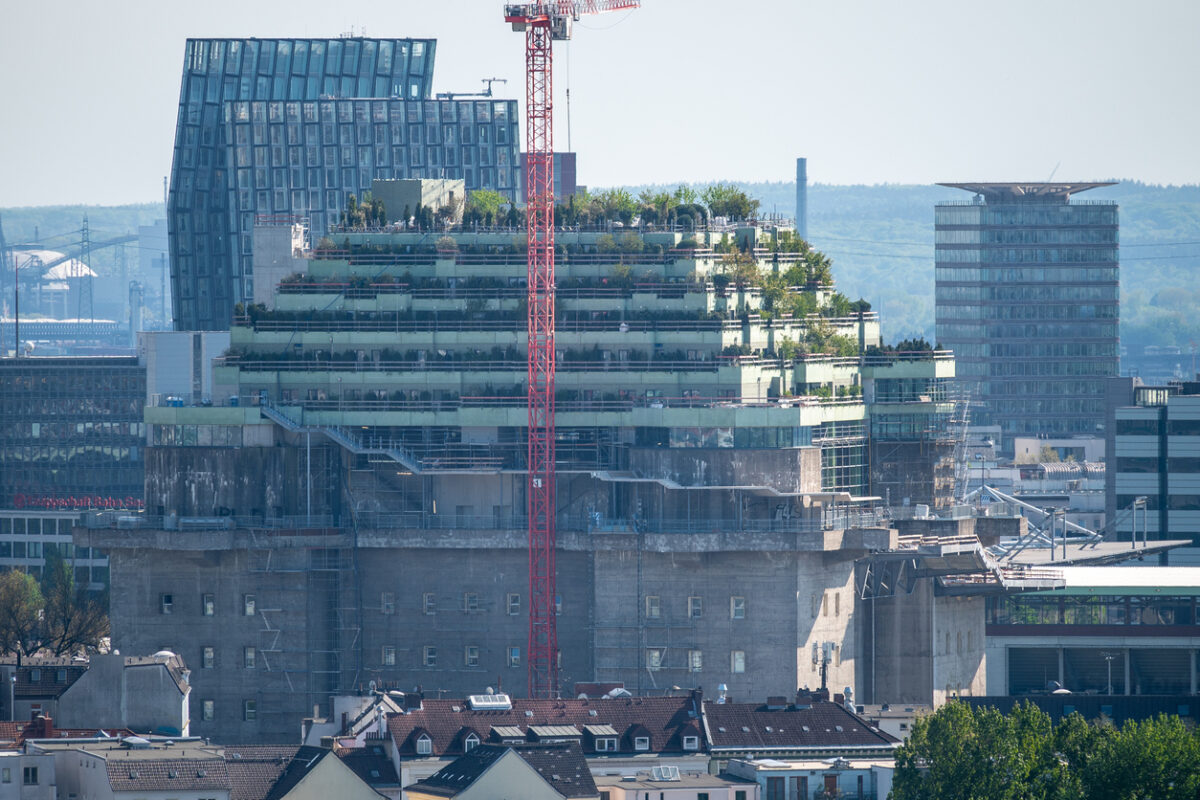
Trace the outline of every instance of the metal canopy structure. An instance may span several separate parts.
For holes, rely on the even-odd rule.
[[[1067,202],[1072,194],[1096,188],[1115,185],[1115,182],[1052,183],[989,182],[977,183],[937,183],[940,186],[965,190],[982,196],[989,202],[1017,201],[1030,199],[1051,200]]]

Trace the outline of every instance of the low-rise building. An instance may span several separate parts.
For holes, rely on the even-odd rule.
[[[711,759],[719,766],[730,759],[777,758],[801,758],[810,759],[833,758],[890,759],[900,740],[882,731],[838,702],[831,702],[818,691],[817,696],[801,693],[792,701],[782,697],[769,698],[765,704],[707,702],[703,703],[703,720]]]
[[[699,710],[699,694],[683,697],[628,697],[551,700],[512,698],[502,695],[474,696],[465,700],[424,700],[417,706],[386,718],[392,754],[404,788],[435,773],[453,759],[486,744],[505,745],[563,743],[575,743],[596,773],[635,774],[653,765],[670,766],[689,771],[707,771],[708,761]]]
[[[988,696],[1047,694],[1056,689],[1085,694],[1138,695],[1196,694],[1200,687],[1197,665],[1200,619],[1197,597],[1200,593],[1200,567],[1133,566],[1109,567],[1070,566],[1058,568],[1063,588],[990,597],[987,601],[986,650]]]
[[[187,736],[189,732],[190,671],[181,657],[167,650],[147,657],[126,656],[119,654],[94,654],[87,659],[72,659],[37,657],[24,659],[19,667],[10,659],[0,665],[0,679],[10,692],[0,692],[9,719],[30,719],[42,715],[52,717],[61,728],[100,728],[127,729],[170,736]]]
[[[653,797],[659,800],[693,800],[706,797],[710,800],[758,800],[762,796],[759,785],[750,780],[697,772],[684,772],[668,767],[658,767],[634,775],[604,775],[595,778],[600,800],[641,800],[646,797]]]
[[[30,754],[18,749],[0,751],[0,800],[56,800],[56,781],[54,760],[53,756],[42,754]]]
[[[194,738],[175,739],[133,737],[72,740],[44,739],[25,743],[26,757],[49,759],[53,782],[57,782],[57,796],[85,800],[142,800],[149,797],[185,800],[325,800],[333,796],[345,800],[377,800],[381,796],[328,748],[251,746],[225,749]]]
[[[484,800],[503,797],[520,797],[526,800],[601,800],[597,788],[582,751],[574,742],[530,745],[480,745],[431,776],[407,788],[405,793],[410,800]]]
[[[726,768],[726,775],[755,782],[765,800],[825,800],[829,798],[842,798],[858,800],[886,800],[891,790],[894,765],[893,759],[850,759],[838,757],[827,759],[780,760],[775,759],[732,760]]]

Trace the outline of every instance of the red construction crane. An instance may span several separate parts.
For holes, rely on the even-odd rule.
[[[553,139],[552,41],[570,39],[572,23],[583,15],[640,7],[640,0],[555,0],[505,5],[505,19],[517,31],[526,33],[527,122],[526,169],[528,268],[527,366],[528,432],[528,465],[527,508],[529,532],[529,577],[528,696],[554,699],[558,694],[558,654],[556,624],[555,369],[555,302]]]

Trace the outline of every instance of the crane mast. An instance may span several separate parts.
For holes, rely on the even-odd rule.
[[[526,125],[527,279],[528,301],[527,330],[527,392],[528,414],[527,453],[527,506],[529,545],[529,625],[527,655],[529,697],[553,698],[558,695],[558,652],[556,622],[556,561],[555,382],[556,378],[554,212],[555,206],[553,148],[553,41],[571,38],[571,23],[582,15],[639,6],[640,0],[557,0],[505,6],[505,20],[526,37]]]

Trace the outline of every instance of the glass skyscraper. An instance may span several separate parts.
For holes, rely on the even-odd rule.
[[[936,337],[943,346],[955,351],[958,376],[976,392],[973,419],[976,424],[999,426],[1006,443],[1014,436],[1102,436],[1105,416],[1105,378],[1119,374],[1118,206],[1109,202],[1072,202],[1070,195],[1108,183],[971,183],[942,185],[975,193],[972,201],[939,203],[935,208],[936,288]]]
[[[489,188],[513,198],[517,187],[519,133],[516,100],[430,99],[435,40],[340,38],[336,39],[204,39],[187,41],[168,205],[174,322],[178,330],[227,330],[235,303],[252,298],[251,240],[256,217],[289,215],[306,218],[313,235],[320,236],[337,221],[349,194],[364,195],[375,178],[461,178],[468,189]]]

